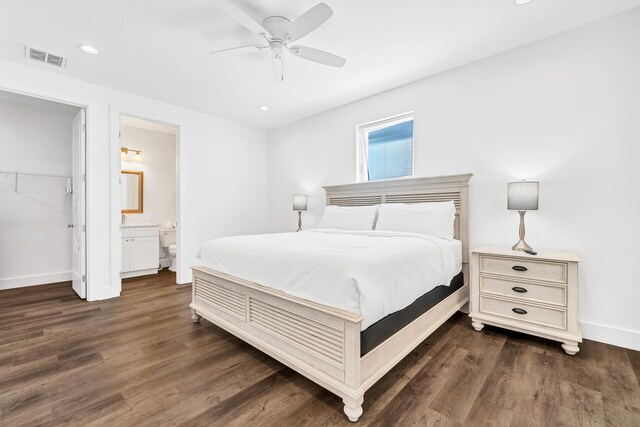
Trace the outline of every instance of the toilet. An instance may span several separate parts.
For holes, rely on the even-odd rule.
[[[165,251],[169,254],[171,261],[169,268],[170,271],[175,272],[176,270],[176,228],[160,228],[160,244]]]

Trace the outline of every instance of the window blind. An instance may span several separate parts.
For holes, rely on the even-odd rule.
[[[368,180],[377,180],[408,176],[413,175],[413,121],[412,119],[385,127],[372,130],[367,133],[367,154]]]

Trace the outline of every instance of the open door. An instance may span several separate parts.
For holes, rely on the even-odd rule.
[[[86,249],[85,200],[85,170],[86,112],[82,108],[75,117],[73,121],[72,140],[72,213],[73,217],[71,226],[73,231],[72,246],[72,285],[73,289],[81,299],[86,299]]]

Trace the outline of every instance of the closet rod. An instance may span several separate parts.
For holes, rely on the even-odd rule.
[[[56,175],[48,174],[44,174],[30,173],[17,171],[1,170],[0,169],[0,174],[8,174],[23,175],[41,177],[59,178],[63,178],[67,179],[71,178],[70,176]]]

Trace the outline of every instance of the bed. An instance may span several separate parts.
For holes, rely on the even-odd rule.
[[[363,393],[468,301],[468,184],[471,174],[463,175],[392,180],[324,187],[327,195],[327,205],[350,206],[366,206],[387,203],[409,203],[453,201],[455,205],[454,237],[461,248],[450,252],[459,254],[454,270],[458,271],[448,285],[440,282],[453,270],[431,267],[425,260],[424,267],[432,268],[435,286],[425,283],[419,295],[402,297],[413,302],[399,310],[390,295],[380,295],[365,305],[350,294],[338,294],[338,290],[349,286],[335,286],[330,277],[316,277],[328,283],[325,300],[320,297],[311,298],[299,292],[308,276],[308,271],[297,272],[292,267],[288,277],[270,276],[262,270],[253,275],[251,269],[243,271],[240,277],[222,272],[203,265],[193,267],[192,318],[195,323],[203,317],[247,342],[342,398],[345,412],[350,421],[357,421],[362,413]],[[271,240],[283,240],[282,247],[300,242],[302,248],[311,242],[321,252],[323,245],[336,244],[337,252],[341,247],[348,255],[351,245],[366,247],[380,244],[380,238],[386,239],[384,246],[413,245],[425,251],[440,251],[445,265],[446,246],[417,236],[392,234],[384,237],[371,233],[344,233],[328,230],[310,230],[297,235],[294,241],[290,235],[272,236]],[[259,260],[253,267],[258,270],[268,258],[260,258],[260,242],[269,239],[252,236],[239,240],[238,251],[246,250]],[[207,252],[210,248],[203,245],[202,259],[206,260],[209,253],[227,256],[213,265],[231,265],[242,253],[233,253],[234,247],[227,242],[225,251]],[[337,260],[317,255],[318,265],[328,260],[335,264]],[[345,258],[341,266],[346,269],[357,261]],[[393,280],[390,276],[374,273],[381,280]],[[421,259],[406,258],[417,267]],[[246,278],[261,277],[262,285]],[[306,256],[313,257],[315,252],[308,252]],[[401,281],[412,279],[402,276]],[[353,295],[360,295],[358,288]],[[327,302],[322,304],[311,300]]]

